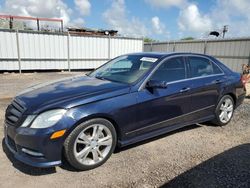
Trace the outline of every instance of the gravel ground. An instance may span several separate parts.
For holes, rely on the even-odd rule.
[[[242,105],[237,109],[231,123],[224,127],[219,127],[208,124],[194,125],[162,136],[157,138],[128,147],[116,152],[104,165],[94,170],[82,172],[76,172],[67,164],[60,167],[45,169],[38,169],[27,166],[15,160],[6,148],[4,144],[0,148],[0,177],[1,187],[45,187],[110,187],[174,187],[250,187],[250,115],[250,99],[246,99]],[[83,73],[68,73],[44,73],[17,75],[19,74],[12,74],[0,75],[0,124],[3,125],[4,117],[4,111],[13,96],[24,88],[34,84]],[[3,139],[3,126],[0,126],[0,138]]]

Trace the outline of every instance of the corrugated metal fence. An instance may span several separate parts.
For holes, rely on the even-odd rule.
[[[209,40],[202,40],[180,41],[175,41],[155,43],[144,43],[144,51],[150,51],[171,52],[190,52],[206,54],[211,55],[217,58],[224,63],[234,71],[241,72],[243,62],[245,64],[250,63],[250,38],[237,38],[233,39],[229,39]]]
[[[0,30],[0,70],[33,70],[72,69],[92,69],[101,65],[111,58],[115,57],[122,54],[134,52],[139,52],[143,51],[143,40],[134,38],[116,37],[88,36],[79,36],[60,33],[50,33],[4,30]]]

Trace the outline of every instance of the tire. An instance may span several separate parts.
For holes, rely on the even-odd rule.
[[[233,98],[229,95],[226,95],[222,97],[217,105],[215,112],[215,119],[211,122],[213,123],[220,126],[224,126],[228,124],[231,120],[233,116],[235,106]],[[224,116],[223,114],[224,112]]]
[[[67,160],[75,169],[82,170],[88,170],[93,169],[105,163],[112,154],[116,146],[117,136],[116,131],[112,123],[105,119],[97,118],[98,119],[93,119],[82,123],[75,128],[69,135],[64,142],[64,146],[65,156]]]

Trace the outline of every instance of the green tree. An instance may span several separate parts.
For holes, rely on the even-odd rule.
[[[194,40],[196,38],[190,37],[186,37],[184,38],[180,39],[182,40]]]
[[[157,40],[147,37],[145,37],[144,40],[144,42],[157,42]]]

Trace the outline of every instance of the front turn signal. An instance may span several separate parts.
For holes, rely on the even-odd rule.
[[[51,135],[50,139],[53,139],[61,137],[65,134],[66,130],[62,130],[55,132]]]

